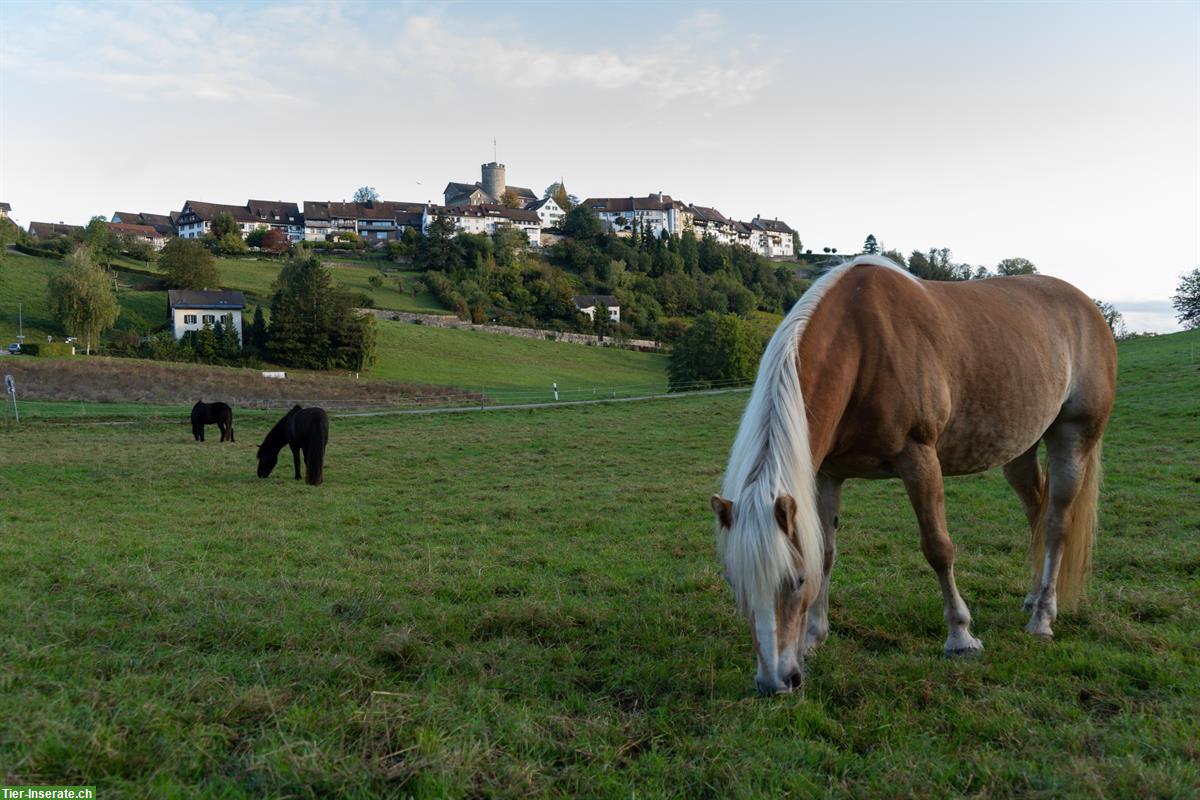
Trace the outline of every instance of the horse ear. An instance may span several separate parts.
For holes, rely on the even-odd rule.
[[[713,511],[717,518],[719,523],[724,530],[730,530],[732,523],[732,503],[718,495],[714,494],[710,499],[710,503]]]
[[[794,498],[787,494],[782,494],[775,501],[774,514],[777,524],[790,539],[795,539],[795,520],[797,508]]]

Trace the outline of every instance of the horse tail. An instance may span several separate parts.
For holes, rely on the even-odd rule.
[[[1099,491],[1102,480],[1101,445],[1098,441],[1082,463],[1083,474],[1079,490],[1067,511],[1067,522],[1063,532],[1064,540],[1056,587],[1057,602],[1060,609],[1069,610],[1076,608],[1082,597],[1089,573],[1098,522]],[[1048,485],[1049,474],[1043,476],[1036,523],[1032,531],[1030,552],[1034,580],[1038,579],[1044,566],[1045,538],[1044,525],[1049,496]]]
[[[323,474],[324,456],[328,438],[328,418],[323,412],[309,436],[309,450],[307,457],[306,482],[310,485],[320,485],[323,481]]]

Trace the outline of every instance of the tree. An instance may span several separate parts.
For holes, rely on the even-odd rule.
[[[527,248],[529,241],[528,236],[523,229],[509,225],[497,226],[493,235],[494,257],[497,265],[505,268],[513,266],[519,261],[518,256]]]
[[[563,230],[566,235],[579,240],[585,240],[596,239],[602,235],[603,229],[599,218],[593,210],[584,206],[576,206],[569,211],[564,218]]]
[[[51,312],[69,334],[84,337],[86,342],[86,351],[89,355],[93,341],[97,343],[104,330],[112,326],[120,314],[112,277],[96,262],[89,248],[83,245],[65,259],[65,269],[51,279],[48,286],[48,299]]]
[[[417,244],[416,262],[418,267],[425,270],[433,270],[443,272],[455,272],[462,264],[461,254],[454,242],[456,228],[453,220],[446,216],[439,216],[429,225],[427,236]]]
[[[516,192],[510,187],[505,190],[501,198],[501,204],[508,208],[516,208],[520,207],[520,200]]]
[[[285,254],[291,247],[291,243],[286,233],[278,229],[271,229],[266,232],[262,238],[261,249],[274,254]]]
[[[1177,287],[1177,292],[1172,298],[1172,304],[1177,313],[1177,319],[1185,329],[1200,329],[1200,267],[1183,275]]]
[[[260,355],[265,355],[267,347],[267,328],[263,311],[261,306],[256,306],[252,324],[249,331],[248,338],[248,344],[255,354]]]
[[[904,256],[900,251],[893,249],[882,252],[882,256],[891,260],[901,267],[907,269],[908,269],[908,265]]]
[[[216,215],[211,224],[210,229],[210,234],[215,240],[219,240],[223,237],[232,234],[241,237],[241,229],[239,225],[230,214],[223,212]]]
[[[374,187],[366,186],[361,186],[355,192],[353,198],[353,202],[358,203],[373,203],[379,201],[379,194]]]
[[[763,337],[754,325],[733,314],[718,314],[710,311],[701,315],[674,345],[668,369],[670,389],[675,390],[705,386],[722,386],[753,382],[764,345]]]
[[[167,283],[171,288],[184,289],[205,289],[211,287],[215,288],[219,283],[219,277],[211,253],[197,241],[192,239],[172,238],[159,254],[159,264],[167,274]]]
[[[1112,334],[1115,339],[1120,340],[1126,338],[1128,334],[1121,312],[1112,304],[1099,300],[1094,299],[1093,301],[1101,313]]]
[[[863,249],[863,253],[874,255],[880,253],[880,248],[874,235],[875,234],[869,234],[864,241]]]
[[[243,254],[248,250],[246,243],[238,233],[228,233],[216,239],[213,246],[215,250],[218,254],[231,256]]]
[[[249,247],[258,248],[262,247],[263,240],[270,228],[260,225],[246,235],[245,242]]]
[[[800,236],[798,232],[793,232],[792,236],[793,246],[793,253],[797,255],[801,254],[803,246]]]
[[[1033,263],[1027,259],[1018,257],[1004,259],[996,266],[996,274],[1004,276],[1036,274],[1037,269]]]
[[[271,301],[271,319],[267,339],[269,353],[278,363],[301,368],[324,369],[363,369],[373,361],[375,349],[374,316],[360,314],[355,308],[355,297],[335,286],[332,276],[316,256],[290,259],[284,266],[276,281]]]
[[[570,196],[562,182],[555,182],[546,188],[543,197],[547,197],[552,198],[559,207],[565,212],[570,211],[576,203],[572,201]]]
[[[595,305],[592,323],[593,332],[599,337],[603,337],[611,331],[614,326],[610,313],[606,303],[597,300]]]

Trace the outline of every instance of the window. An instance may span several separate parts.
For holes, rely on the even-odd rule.
[[[196,324],[197,318],[196,314],[184,314],[184,324]]]
[[[203,316],[203,322],[206,324],[214,324],[215,320],[215,315],[207,314]]]

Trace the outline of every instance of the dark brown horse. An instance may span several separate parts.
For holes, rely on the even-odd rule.
[[[190,415],[194,439],[201,442],[205,441],[204,426],[210,424],[217,424],[221,435],[220,442],[228,441],[234,442],[233,417],[232,408],[223,402],[207,403],[199,400],[193,407]]]
[[[1100,476],[1100,444],[1115,394],[1116,350],[1108,327],[1090,299],[1067,283],[1046,276],[1022,276],[949,283],[920,281],[888,260],[864,256],[831,271],[813,285],[786,317],[768,345],[733,447],[721,495],[711,498],[726,575],[750,624],[758,659],[757,686],[764,693],[786,692],[800,683],[804,651],[820,643],[828,633],[828,579],[833,564],[842,483],[849,478],[901,478],[917,516],[922,552],[935,572],[943,594],[947,655],[980,651],[983,645],[969,633],[970,614],[956,587],[953,568],[955,549],[948,533],[943,505],[943,476],[977,473],[999,465],[1017,493],[1030,526],[1034,576],[1024,609],[1032,614],[1025,630],[1049,638],[1060,599],[1067,608],[1079,597],[1091,559]],[[1045,443],[1047,470],[1043,475],[1037,455],[1040,443]]]
[[[306,408],[296,405],[273,427],[259,447],[257,455],[258,461],[257,473],[260,478],[268,478],[276,464],[280,450],[286,445],[290,446],[294,458],[295,480],[301,480],[300,460],[302,451],[306,470],[306,483],[317,486],[323,482],[323,469],[324,455],[328,439],[329,421],[325,410],[316,407]]]

